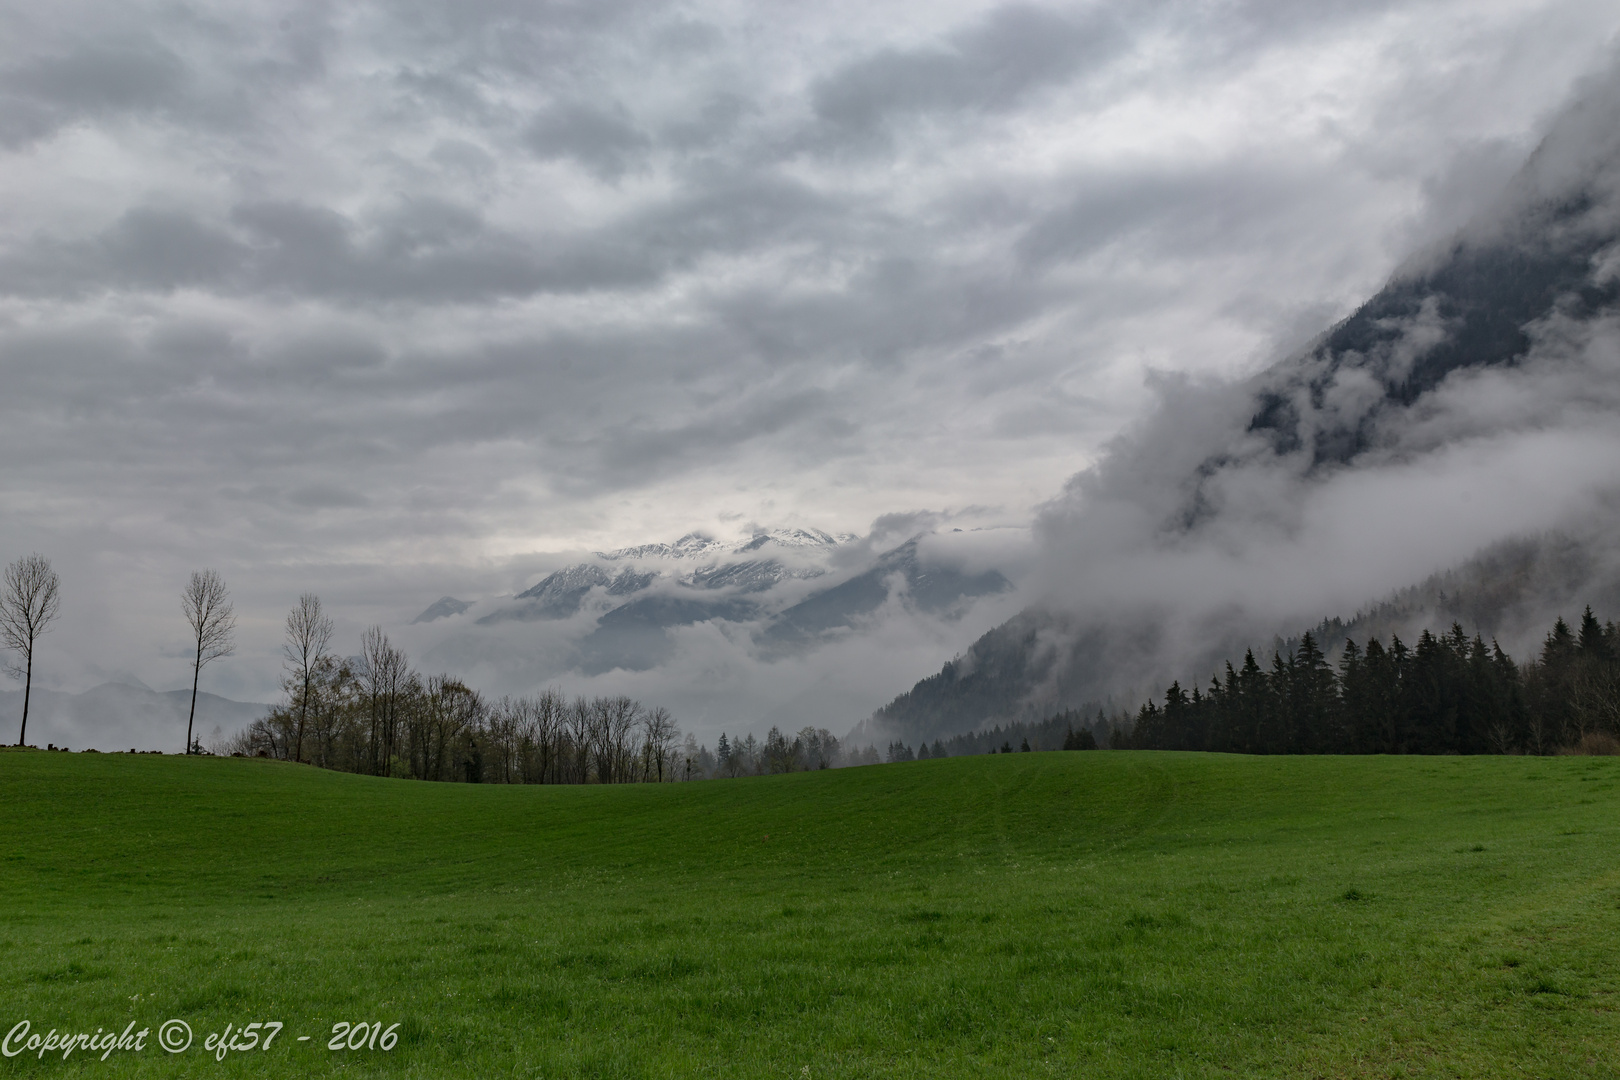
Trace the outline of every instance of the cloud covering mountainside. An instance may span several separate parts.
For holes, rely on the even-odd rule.
[[[1620,71],[1588,82],[1501,196],[1455,236],[1415,256],[1382,291],[1308,350],[1242,383],[1163,378],[1158,409],[1039,513],[1030,607],[874,717],[870,729],[921,737],[1003,716],[1139,694],[1174,677],[1205,679],[1218,661],[1335,617],[1370,612],[1362,624],[1402,630],[1458,618],[1525,655],[1556,613],[1620,600],[1620,109]]]

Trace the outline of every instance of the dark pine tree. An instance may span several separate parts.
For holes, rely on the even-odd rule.
[[[1578,635],[1576,648],[1581,656],[1596,660],[1605,661],[1614,659],[1611,642],[1602,625],[1594,615],[1589,605],[1584,610]]]
[[[1210,686],[1204,697],[1205,719],[1203,723],[1207,750],[1225,753],[1230,750],[1227,692],[1218,676],[1212,676]],[[1229,661],[1226,666],[1229,680],[1236,677]]]
[[[1270,707],[1271,692],[1264,671],[1260,668],[1252,650],[1247,650],[1242,668],[1238,674],[1240,699],[1236,704],[1238,735],[1234,749],[1247,753],[1266,753],[1260,742]]]
[[[1275,650],[1271,670],[1261,681],[1262,689],[1259,699],[1257,732],[1253,752],[1267,754],[1284,754],[1294,752],[1292,721],[1294,715],[1291,694],[1290,665]]]
[[[1192,706],[1186,694],[1177,682],[1173,682],[1166,695],[1162,724],[1162,749],[1200,749],[1192,743]]]
[[[1303,636],[1290,664],[1289,683],[1290,725],[1295,735],[1295,749],[1300,752],[1321,753],[1343,752],[1344,742],[1339,730],[1339,697],[1337,679],[1312,634],[1307,631]]]

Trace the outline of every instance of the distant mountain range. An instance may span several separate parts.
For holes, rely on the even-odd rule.
[[[711,621],[740,627],[762,657],[781,656],[808,649],[856,628],[894,596],[918,611],[947,618],[967,602],[1011,588],[1008,577],[994,569],[969,572],[928,562],[916,537],[885,551],[874,552],[857,537],[806,528],[759,532],[745,540],[727,543],[697,532],[670,543],[656,543],[596,553],[593,559],[559,569],[510,599],[476,604],[445,596],[415,618],[417,624],[463,615],[480,628],[506,623],[586,619],[567,664],[589,675],[620,669],[642,672],[662,664],[671,654],[670,630]]]
[[[515,603],[478,619],[483,624],[510,619],[564,619],[577,613],[589,592],[599,588],[606,597],[630,597],[646,592],[661,581],[690,596],[675,607],[660,605],[682,624],[700,620],[706,604],[727,621],[743,621],[759,610],[757,605],[732,603],[735,597],[766,592],[785,581],[819,578],[828,573],[829,556],[858,538],[796,528],[758,534],[745,541],[728,545],[702,534],[689,534],[672,544],[657,543],[597,553],[597,562],[578,564],[561,569],[515,597]],[[724,596],[725,600],[696,599],[710,594]]]

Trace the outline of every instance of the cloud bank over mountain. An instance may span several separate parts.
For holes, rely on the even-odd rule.
[[[174,599],[192,569],[217,567],[236,594],[243,647],[209,674],[219,692],[246,701],[274,697],[281,618],[302,591],[320,592],[349,642],[368,624],[404,625],[437,597],[488,602],[604,550],[692,533],[746,537],[752,525],[864,534],[881,515],[926,508],[962,528],[1027,525],[1032,511],[1169,387],[1252,373],[1350,312],[1413,247],[1445,237],[1491,197],[1538,139],[1578,73],[1600,68],[1620,18],[1596,0],[1322,4],[1281,2],[813,4],[476,3],[203,5],[71,0],[0,13],[0,503],[0,556],[44,551],[64,574],[64,616],[41,660],[46,684],[84,690],[102,669],[131,668],[154,686],[180,685],[184,638]],[[794,682],[770,664],[736,677],[760,716],[774,686],[844,685],[831,660]],[[713,623],[671,630],[697,672],[737,668]],[[921,675],[929,630],[894,645],[891,677]],[[414,626],[425,651],[447,623]]]
[[[1620,65],[1586,83],[1506,190],[1460,231],[1414,256],[1375,297],[1310,348],[1246,381],[1160,380],[1160,405],[1045,506],[1036,518],[1037,558],[1027,586],[1033,607],[953,666],[947,680],[976,702],[956,722],[972,723],[973,714],[1124,698],[1176,678],[1205,680],[1218,662],[1331,618],[1369,612],[1383,634],[1462,618],[1525,658],[1556,615],[1575,616],[1586,603],[1620,606],[1620,478],[1613,467],[1620,458]],[[915,701],[896,710],[895,723],[922,722]],[[969,690],[969,673],[981,669],[997,690]],[[1378,607],[1379,600],[1428,580],[1397,604]]]

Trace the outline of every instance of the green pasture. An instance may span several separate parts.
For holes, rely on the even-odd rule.
[[[265,760],[0,752],[0,1036],[26,1018],[35,1032],[150,1029],[144,1051],[0,1058],[0,1076],[891,1077],[1551,1077],[1620,1075],[1620,758],[1270,758],[1120,751],[1012,754],[680,785],[506,787],[369,779]],[[266,1020],[286,1024],[271,1048],[214,1055],[202,1047],[209,1033]],[[327,1049],[334,1023],[394,1025],[395,1048]],[[154,1045],[160,1023],[186,1020],[196,1041],[179,1055]]]

